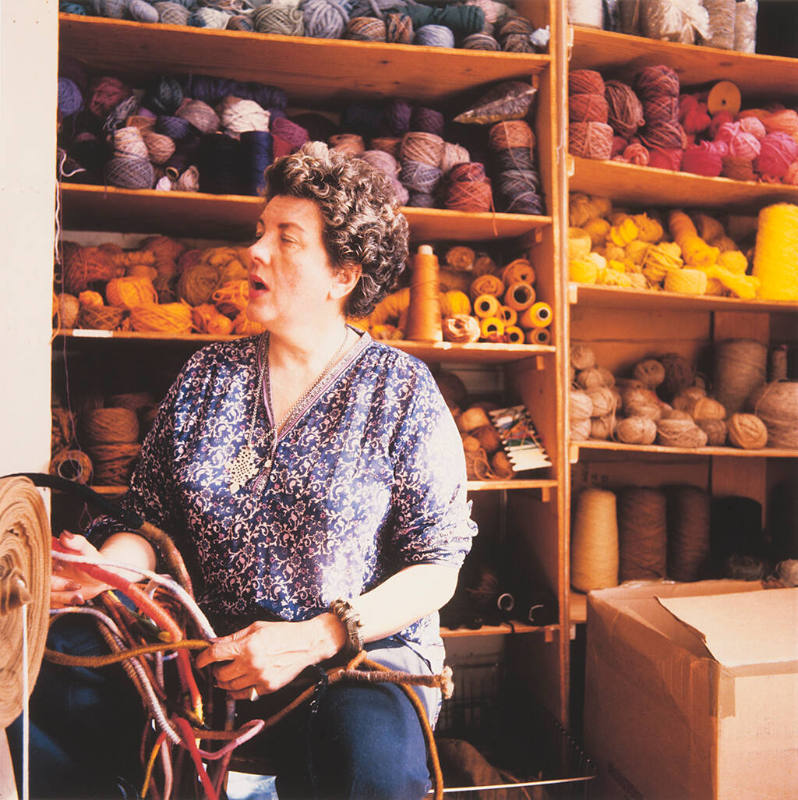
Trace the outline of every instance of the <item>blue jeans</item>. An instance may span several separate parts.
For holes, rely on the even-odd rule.
[[[276,767],[279,800],[338,800],[412,800],[423,797],[430,785],[422,730],[412,704],[398,687],[390,685],[336,685],[319,691],[316,703],[299,708],[274,728],[261,734],[247,746],[251,754],[265,754]],[[119,666],[90,669],[63,667],[44,661],[30,704],[30,786],[32,798],[133,798],[142,778],[138,749],[146,717],[137,691]],[[79,655],[94,655],[108,652],[93,619],[74,615],[56,622],[48,637],[48,647]],[[16,720],[7,731],[18,783],[21,775],[21,719]],[[368,646],[397,651],[397,657],[405,657],[407,648],[390,641]],[[240,703],[241,721],[259,713],[258,704]]]

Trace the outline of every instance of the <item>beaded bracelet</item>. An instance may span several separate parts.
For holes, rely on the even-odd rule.
[[[339,598],[331,603],[329,608],[330,612],[336,615],[341,621],[345,628],[347,639],[343,649],[345,653],[352,655],[359,653],[363,648],[364,643],[361,631],[362,623],[359,612],[353,607],[350,601]]]

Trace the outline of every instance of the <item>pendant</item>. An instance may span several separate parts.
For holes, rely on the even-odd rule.
[[[234,459],[225,468],[230,484],[230,489],[232,493],[237,493],[239,489],[259,474],[260,470],[260,466],[258,458],[251,446],[248,444],[243,445]]]

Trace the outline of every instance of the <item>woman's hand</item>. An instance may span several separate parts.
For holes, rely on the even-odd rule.
[[[50,604],[52,609],[75,605],[82,605],[110,587],[106,583],[96,580],[80,570],[78,565],[53,558],[50,591]],[[83,536],[64,531],[59,537],[59,543],[72,554],[100,561],[104,560],[99,551]]]
[[[196,664],[200,669],[213,664],[217,685],[232,694],[235,699],[252,699],[252,688],[260,695],[271,693],[287,685],[307,667],[332,656],[343,646],[345,635],[342,625],[334,615],[325,613],[310,620],[299,622],[256,622],[232,635],[220,638],[197,656]]]

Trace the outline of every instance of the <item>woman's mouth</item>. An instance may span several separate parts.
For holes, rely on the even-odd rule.
[[[250,273],[249,280],[251,294],[257,294],[262,293],[268,290],[268,287],[262,279],[253,273]]]

